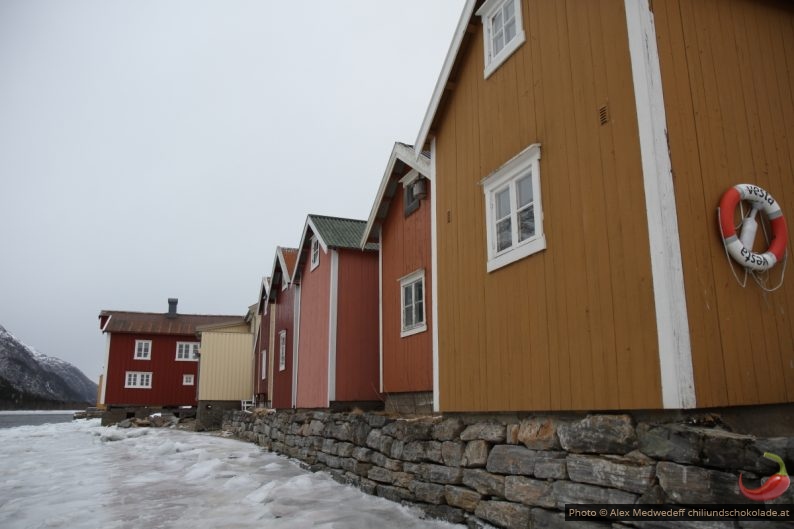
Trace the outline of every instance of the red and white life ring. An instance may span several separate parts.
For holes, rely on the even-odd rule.
[[[725,247],[732,258],[741,265],[751,270],[758,271],[768,270],[785,257],[788,236],[786,221],[779,205],[769,193],[760,187],[752,184],[738,184],[728,189],[722,196],[719,207],[719,221]],[[769,220],[772,233],[768,249],[763,253],[756,253],[752,251],[756,223],[754,219],[755,213],[759,209],[763,210]],[[750,202],[753,208],[751,215],[743,220],[741,235],[737,235],[734,223],[734,211],[741,200]]]

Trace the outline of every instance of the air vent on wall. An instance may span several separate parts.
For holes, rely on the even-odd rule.
[[[605,104],[599,108],[599,121],[601,125],[604,125],[608,123],[610,118],[609,115],[609,109],[608,104]]]

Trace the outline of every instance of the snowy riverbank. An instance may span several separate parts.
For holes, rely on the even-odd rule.
[[[168,429],[122,429],[101,427],[98,420],[0,429],[0,527],[7,529],[26,529],[51,527],[123,529],[141,528],[198,529],[222,527],[240,529],[323,527],[330,528],[449,528],[453,525],[419,519],[416,513],[392,502],[366,495],[356,489],[340,485],[324,474],[306,472],[284,457],[265,452],[253,445],[229,439]]]

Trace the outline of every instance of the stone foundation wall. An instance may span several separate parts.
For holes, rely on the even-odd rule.
[[[747,481],[777,472],[777,465],[761,457],[764,451],[774,452],[788,461],[794,461],[794,437],[759,438],[730,432],[716,425],[638,422],[628,415],[499,417],[478,415],[438,416],[410,419],[394,418],[375,413],[333,413],[321,411],[259,410],[225,414],[223,428],[236,436],[301,461],[312,471],[326,471],[337,481],[353,485],[370,494],[417,506],[430,517],[481,528],[485,523],[508,528],[600,528],[643,527],[764,529],[781,526],[768,522],[565,522],[563,512],[565,503],[683,504],[706,503],[750,503],[737,489],[739,471]],[[794,503],[794,491],[790,490],[772,503]]]

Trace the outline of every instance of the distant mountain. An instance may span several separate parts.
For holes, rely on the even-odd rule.
[[[78,368],[63,360],[42,354],[24,343],[0,325],[0,409],[38,409],[73,407],[81,407],[94,404],[96,400],[97,384],[88,379]]]

